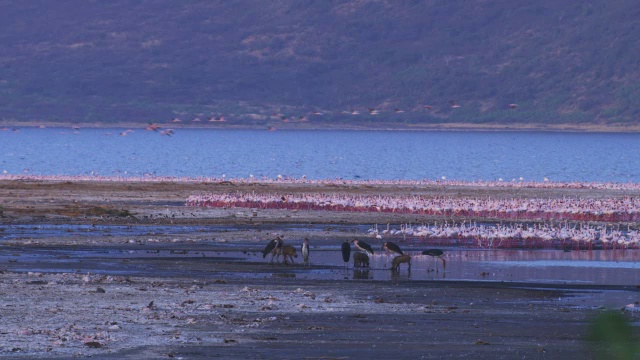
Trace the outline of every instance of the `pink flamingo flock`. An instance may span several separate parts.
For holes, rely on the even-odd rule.
[[[379,231],[377,225],[370,229],[367,235],[378,240],[385,238],[422,241],[429,245],[462,245],[486,248],[506,248],[517,247],[540,248],[550,247],[561,248],[571,247],[588,249],[599,248],[640,248],[640,232],[627,225],[627,231],[620,230],[620,222],[638,222],[640,218],[640,201],[632,197],[591,199],[587,198],[528,199],[514,198],[505,199],[408,196],[390,196],[327,194],[268,194],[235,192],[190,196],[185,203],[189,206],[254,208],[259,209],[276,209],[398,213],[458,218],[473,218],[507,220],[510,224],[480,224],[464,221],[460,224],[443,220],[441,224],[413,226],[409,223],[393,230],[388,224],[385,230]],[[518,221],[545,221],[537,224],[512,223]],[[599,222],[596,226],[585,222]]]
[[[316,210],[362,212],[376,212],[455,217],[486,218],[502,220],[556,220],[615,222],[640,222],[640,200],[629,196],[618,198],[552,198],[548,199],[512,198],[501,199],[491,198],[461,198],[391,195],[356,195],[334,194],[291,194],[247,193],[235,192],[233,193],[216,193],[205,195],[191,195],[186,202],[189,206],[258,208],[265,209]]]
[[[313,193],[296,193],[286,194],[232,192],[190,196],[185,202],[189,206],[222,207],[239,207],[248,208],[396,213],[437,216],[452,219],[477,218],[509,221],[509,224],[481,224],[465,221],[459,224],[447,221],[430,225],[413,226],[407,224],[393,230],[388,224],[386,229],[379,232],[376,224],[366,235],[376,239],[389,238],[411,239],[439,245],[459,244],[482,247],[536,247],[617,248],[640,248],[640,231],[633,229],[629,223],[626,230],[620,228],[620,222],[640,222],[640,200],[631,196],[588,198],[574,197],[552,198],[464,198],[397,195],[356,195]],[[245,178],[208,177],[120,176],[83,175],[79,176],[51,175],[9,174],[5,172],[0,175],[0,180],[71,181],[156,182],[190,183],[283,184],[314,184],[340,186],[376,185],[397,187],[403,186],[479,187],[542,188],[593,189],[636,192],[640,190],[640,183],[564,182],[492,181],[420,180],[352,180],[334,179],[316,180],[278,176],[274,179],[263,177],[259,179],[252,176]],[[516,223],[517,221],[545,221],[537,224]],[[593,225],[587,222],[600,222]]]
[[[570,248],[591,250],[595,247],[605,249],[617,249],[640,248],[640,230],[631,230],[629,225],[625,231],[621,230],[620,225],[593,224],[579,223],[570,224],[570,222],[530,224],[517,223],[509,224],[482,224],[464,221],[460,223],[445,221],[438,223],[415,226],[408,224],[401,224],[399,228],[392,229],[388,223],[386,230],[379,231],[377,224],[367,231],[367,236],[379,240],[383,238],[388,239],[398,239],[402,241],[412,241],[423,242],[429,246],[442,245],[460,245],[483,248],[559,248],[566,249]]]

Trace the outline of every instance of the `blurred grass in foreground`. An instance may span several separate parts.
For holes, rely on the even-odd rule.
[[[640,359],[640,347],[637,340],[633,335],[633,327],[623,314],[617,311],[607,311],[597,316],[591,324],[588,337],[593,350],[595,359],[622,360]]]

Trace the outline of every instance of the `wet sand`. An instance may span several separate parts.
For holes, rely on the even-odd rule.
[[[194,208],[183,205],[188,195],[222,191],[386,193],[403,193],[452,196],[593,197],[630,195],[625,191],[568,189],[506,189],[459,187],[328,186],[301,184],[236,184],[19,181],[0,181],[1,242],[0,251],[0,356],[11,358],[65,358],[76,357],[111,358],[305,358],[309,359],[388,358],[590,358],[594,356],[585,338],[591,320],[606,309],[623,310],[628,319],[636,324],[640,317],[635,308],[626,306],[640,300],[637,284],[608,285],[512,282],[479,279],[464,281],[435,277],[431,280],[411,280],[405,267],[389,280],[360,279],[352,269],[345,271],[346,279],[308,279],[305,274],[324,271],[339,273],[344,271],[340,265],[314,264],[310,266],[270,264],[259,256],[242,262],[226,255],[228,248],[253,253],[277,234],[297,245],[304,236],[314,244],[336,246],[356,233],[355,228],[377,224],[431,221],[415,215],[274,210],[231,209]],[[41,237],[7,235],[17,226],[36,227],[53,224],[87,225],[89,230],[60,231]],[[99,229],[104,225],[119,225],[133,230],[115,235]],[[134,251],[159,252],[159,257],[135,255]],[[83,260],[83,251],[101,254]],[[411,272],[425,271],[417,265]]]

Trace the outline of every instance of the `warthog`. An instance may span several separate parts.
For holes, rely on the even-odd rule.
[[[401,263],[407,263],[408,265],[408,270],[410,270],[411,266],[411,256],[407,255],[398,255],[400,256],[396,256],[392,261],[391,271],[398,271]]]
[[[370,261],[369,256],[365,254],[360,252],[357,252],[353,254],[354,268],[356,268],[369,267],[369,263]]]
[[[289,245],[284,245],[282,248],[282,252],[284,259],[284,264],[288,264],[287,258],[288,256],[292,263],[296,263],[293,259],[295,256],[297,259],[297,252],[295,248],[293,246]]]

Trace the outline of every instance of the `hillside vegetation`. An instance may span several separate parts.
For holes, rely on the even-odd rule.
[[[0,119],[17,123],[31,121],[84,123],[165,122],[177,117],[190,124],[199,117],[203,124],[223,125],[208,118],[224,115],[225,123],[264,126],[283,123],[322,126],[394,124],[405,126],[447,123],[490,124],[565,124],[638,125],[640,112],[640,5],[634,0],[555,1],[496,0],[474,1],[434,0],[360,0],[328,1],[296,0],[251,1],[218,0],[26,1],[0,0]]]

